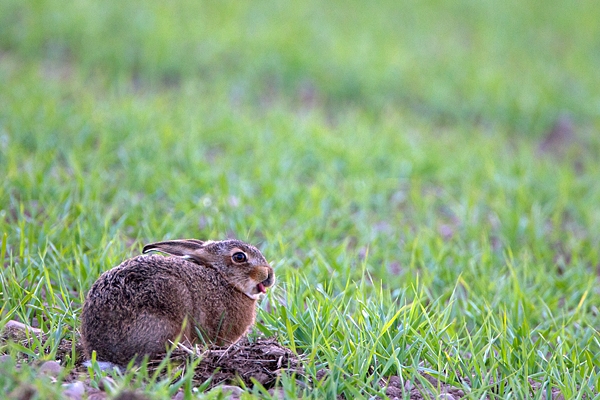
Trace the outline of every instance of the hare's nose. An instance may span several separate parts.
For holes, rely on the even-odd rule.
[[[271,267],[267,266],[256,266],[250,273],[250,277],[257,282],[260,282],[264,284],[264,282],[268,281],[270,279],[268,278],[272,276],[272,271]],[[267,285],[265,284],[265,286],[269,286]]]
[[[270,267],[269,269],[267,278],[265,280],[261,282],[265,287],[269,287],[273,285],[274,283],[274,274],[272,269]]]

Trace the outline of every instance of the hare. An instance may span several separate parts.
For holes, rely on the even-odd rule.
[[[157,251],[171,255],[167,257],[156,255],[142,255],[129,259],[101,275],[88,292],[82,311],[81,336],[87,357],[95,350],[98,360],[117,365],[124,366],[137,357],[138,362],[144,355],[152,356],[164,353],[169,341],[181,340],[193,343],[198,339],[220,345],[232,344],[238,341],[248,330],[255,321],[257,299],[274,283],[274,273],[261,252],[255,247],[238,240],[206,241],[189,239],[165,241],[146,245],[142,253]]]

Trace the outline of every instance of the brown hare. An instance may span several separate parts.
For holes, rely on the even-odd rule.
[[[86,354],[89,358],[94,350],[98,360],[125,367],[133,358],[141,359],[145,355],[153,356],[164,353],[170,341],[180,340],[192,343],[198,340],[223,345],[235,343],[247,332],[255,320],[257,298],[274,284],[274,273],[261,252],[255,247],[238,240],[208,241],[190,239],[166,241],[150,244],[144,247],[143,253],[154,251],[166,253],[169,257],[157,255],[144,255],[131,258],[101,275],[88,292],[82,311],[81,336]]]

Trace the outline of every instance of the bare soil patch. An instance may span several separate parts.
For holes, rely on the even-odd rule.
[[[303,371],[300,358],[289,349],[279,344],[275,338],[261,338],[254,340],[243,338],[240,342],[228,347],[217,347],[203,348],[197,345],[195,349],[188,349],[176,348],[170,356],[171,361],[179,361],[183,364],[193,356],[193,358],[200,357],[202,361],[195,367],[194,376],[194,382],[201,383],[210,380],[210,388],[224,384],[238,384],[242,382],[249,387],[253,386],[254,380],[266,388],[273,387],[278,377],[284,373],[302,373]],[[161,360],[156,360],[150,365],[157,365]]]

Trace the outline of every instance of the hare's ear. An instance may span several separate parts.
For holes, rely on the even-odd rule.
[[[175,240],[152,243],[144,246],[143,251],[144,254],[152,251],[157,251],[191,260],[198,263],[205,263],[207,254],[204,248],[205,242],[194,239],[183,239],[181,240]]]

